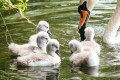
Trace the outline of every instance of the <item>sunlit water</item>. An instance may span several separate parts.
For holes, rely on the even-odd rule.
[[[59,80],[67,80],[71,79],[76,80],[72,78],[80,78],[84,80],[119,80],[120,72],[120,65],[119,61],[120,57],[120,46],[115,46],[110,48],[103,43],[102,40],[104,31],[107,24],[110,18],[114,12],[114,10],[116,6],[116,0],[100,0],[96,5],[94,9],[91,14],[91,17],[87,25],[89,27],[93,27],[95,30],[95,40],[101,45],[100,66],[98,67],[86,68],[82,68],[80,72],[78,67],[74,70],[71,68],[69,60],[70,52],[70,50],[68,46],[68,42],[73,39],[80,39],[77,28],[79,21],[79,15],[77,11],[77,8],[79,4],[79,0],[66,0],[68,1],[62,0],[40,0],[42,1],[36,0],[30,0],[28,4],[28,8],[26,12],[24,13],[26,17],[27,17],[36,24],[41,20],[45,20],[49,22],[50,26],[50,29],[53,35],[53,36],[50,37],[53,38],[57,39],[60,43],[60,48],[62,63],[59,69],[58,68],[50,67],[17,67],[15,60],[14,62],[13,62],[10,55],[10,51],[8,50],[8,46],[6,42],[5,32],[6,30],[4,26],[3,28],[3,22],[1,18],[0,19],[0,71],[0,79],[3,80],[20,80],[18,79],[25,80]],[[0,8],[0,10],[2,13],[5,19],[10,32],[15,43],[22,44],[27,43],[30,36],[31,35],[36,33],[35,28],[34,26],[28,23],[24,20],[17,14],[11,13],[13,14],[8,14],[8,12]],[[9,44],[11,41],[9,38],[8,40]],[[96,77],[91,77],[93,76],[98,76]]]

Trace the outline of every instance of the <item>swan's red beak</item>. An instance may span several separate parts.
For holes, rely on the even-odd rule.
[[[87,22],[89,18],[88,19],[89,15],[89,12],[84,10],[81,10],[81,11],[83,15],[81,17],[81,13],[80,16],[80,22],[78,26],[79,30],[83,25],[84,23],[88,23]]]

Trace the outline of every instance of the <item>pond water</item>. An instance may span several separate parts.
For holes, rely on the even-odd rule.
[[[78,28],[77,28],[79,21],[79,15],[77,11],[77,8],[79,4],[79,0],[30,0],[28,4],[28,9],[24,12],[25,16],[27,17],[36,24],[41,20],[45,20],[49,22],[50,26],[50,31],[54,35],[50,37],[53,38],[57,39],[60,43],[60,49],[62,62],[60,67],[61,68],[57,69],[53,67],[17,67],[16,63],[11,61],[10,51],[8,50],[8,46],[6,42],[6,40],[5,33],[6,29],[3,25],[3,21],[0,17],[0,80],[78,80],[73,78],[80,78],[83,80],[120,80],[120,65],[119,61],[120,57],[120,46],[118,45],[114,47],[109,47],[105,45],[102,41],[104,31],[107,24],[110,18],[114,12],[116,5],[116,0],[100,0],[96,5],[94,9],[91,14],[91,17],[87,25],[87,27],[93,27],[95,30],[95,41],[101,45],[100,66],[98,67],[90,68],[86,68],[81,71],[84,73],[77,72],[80,70],[73,71],[70,65],[69,58],[70,54],[70,50],[68,46],[68,42],[73,39],[79,39]],[[35,28],[34,26],[28,23],[17,14],[12,11],[9,15],[7,11],[0,8],[1,13],[2,12],[3,16],[6,21],[8,27],[12,37],[15,43],[22,44],[27,43],[30,36],[31,35],[36,33]],[[9,44],[10,43],[10,39],[8,39]]]

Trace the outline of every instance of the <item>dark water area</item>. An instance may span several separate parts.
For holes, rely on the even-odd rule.
[[[47,21],[50,25],[50,31],[54,35],[50,37],[53,38],[57,39],[60,43],[60,48],[61,58],[62,62],[60,68],[48,67],[17,67],[17,66],[16,62],[12,62],[11,60],[10,51],[8,50],[8,46],[7,44],[5,35],[6,29],[4,26],[2,19],[0,17],[0,80],[77,80],[74,78],[78,78],[78,80],[80,80],[79,77],[83,80],[120,80],[120,48],[119,44],[114,47],[109,47],[104,44],[102,40],[105,28],[116,7],[116,0],[101,0],[97,3],[95,7],[91,13],[91,16],[89,21],[87,25],[87,27],[93,27],[95,30],[95,41],[101,45],[100,63],[99,67],[85,67],[82,69],[78,69],[80,68],[73,69],[70,65],[69,58],[71,54],[70,55],[70,50],[68,46],[68,42],[73,39],[79,39],[80,38],[78,32],[79,15],[77,11],[77,8],[79,4],[79,0],[30,0],[28,3],[28,8],[24,13],[24,15],[30,19],[30,20],[36,24],[38,24],[39,21],[43,20]],[[21,18],[18,14],[13,11],[12,11],[10,15],[9,12],[0,7],[0,11],[2,14],[4,18],[9,29],[11,35],[15,43],[22,44],[27,43],[29,38],[31,35],[36,33],[36,29],[35,26],[31,25],[32,24],[27,23],[27,21]],[[8,37],[8,42],[10,43],[11,41]]]

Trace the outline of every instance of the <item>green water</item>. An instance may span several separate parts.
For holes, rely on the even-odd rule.
[[[93,73],[98,74],[98,77],[94,77],[89,75],[89,74],[72,73],[70,64],[69,59],[70,54],[70,50],[68,46],[68,42],[73,39],[77,39],[81,38],[79,36],[77,27],[79,22],[79,15],[77,11],[77,8],[79,4],[79,0],[40,0],[30,0],[28,4],[28,9],[24,12],[25,16],[29,18],[30,20],[36,24],[41,20],[45,20],[49,22],[50,26],[50,31],[54,35],[50,37],[53,38],[57,39],[60,43],[60,48],[62,63],[60,69],[55,69],[51,67],[23,67],[21,68],[17,67],[16,63],[11,61],[10,52],[8,49],[8,46],[6,42],[5,32],[6,30],[4,26],[3,28],[3,22],[1,18],[0,19],[0,80],[59,80],[68,80],[73,77],[79,77],[84,80],[120,80],[120,65],[119,61],[120,57],[120,46],[116,46],[112,48],[107,47],[102,41],[104,31],[107,24],[109,20],[113,13],[116,6],[116,0],[100,0],[95,7],[91,14],[91,17],[87,25],[87,26],[92,27],[95,29],[95,39],[101,46],[100,64],[99,68],[95,69],[95,73],[94,71]],[[27,43],[28,39],[31,35],[36,33],[35,28],[34,26],[28,23],[17,14],[12,11],[11,14],[7,14],[9,13],[1,8],[0,9],[1,13],[2,11],[3,16],[5,19],[10,32],[13,39],[15,43],[22,44]],[[85,70],[85,73],[89,73],[88,70]],[[9,38],[8,40],[9,44],[11,42]],[[92,70],[90,72],[92,75]]]

